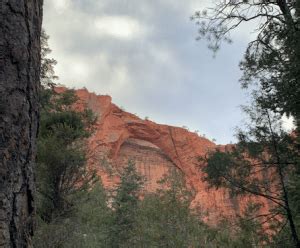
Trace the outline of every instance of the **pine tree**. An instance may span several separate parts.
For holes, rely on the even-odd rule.
[[[40,42],[42,18],[42,12],[43,0],[34,1],[30,0],[6,1],[0,0],[0,47],[0,247],[26,247],[30,246],[30,241],[33,234],[33,228],[35,208],[35,200],[34,167],[36,152],[36,138],[38,129],[39,113],[40,60]]]
[[[87,169],[87,151],[85,139],[90,135],[89,128],[95,121],[93,114],[88,110],[81,112],[73,111],[73,106],[77,100],[77,98],[73,90],[68,90],[59,94],[54,94],[49,100],[49,108],[44,108],[41,114],[40,131],[38,139],[37,170],[37,188],[39,195],[39,206],[38,211],[43,220],[50,223],[56,217],[65,215],[72,209],[74,198],[79,191],[87,191],[92,185],[95,180],[95,173]]]
[[[139,203],[138,219],[135,229],[136,243],[136,247],[170,247],[174,248],[195,247],[200,247],[201,244],[207,247],[211,247],[217,243],[210,242],[210,239],[213,235],[213,231],[205,224],[201,220],[201,215],[197,209],[191,209],[192,193],[186,188],[185,181],[181,173],[175,169],[170,171],[163,179],[159,181],[160,188],[156,192],[150,193],[146,193],[143,200]]]
[[[113,247],[117,248],[122,247],[132,247],[132,245],[134,234],[134,230],[136,221],[139,198],[141,192],[142,184],[142,178],[137,172],[133,161],[129,161],[127,166],[123,170],[120,176],[120,183],[117,188],[113,199],[112,206],[114,212],[113,215],[112,224],[109,235],[110,235],[110,246],[108,247]]]

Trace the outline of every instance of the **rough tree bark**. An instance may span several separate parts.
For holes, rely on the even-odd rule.
[[[42,8],[43,0],[0,0],[0,247],[30,247],[30,241],[33,233],[34,199],[34,182],[33,173],[36,145],[36,138],[38,126],[38,98],[40,71],[40,40],[42,16]]]

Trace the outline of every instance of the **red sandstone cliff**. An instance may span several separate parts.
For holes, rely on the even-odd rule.
[[[205,138],[200,137],[196,134],[182,128],[158,124],[148,120],[143,120],[134,115],[124,111],[112,103],[111,97],[90,93],[84,89],[75,91],[81,101],[76,108],[89,107],[98,117],[95,133],[90,138],[88,142],[91,153],[90,167],[96,169],[103,182],[106,187],[110,187],[116,184],[118,177],[115,173],[131,159],[135,161],[138,171],[147,178],[146,189],[151,191],[157,188],[157,181],[172,168],[176,168],[183,173],[189,187],[195,192],[193,204],[199,206],[203,211],[208,213],[207,220],[213,222],[217,220],[219,216],[233,216],[245,208],[249,198],[232,198],[227,191],[223,190],[208,189],[208,185],[202,180],[203,176],[197,157],[205,155],[210,149],[216,149],[217,145]],[[65,88],[58,88],[57,91],[63,91]],[[265,204],[267,208],[267,202]]]

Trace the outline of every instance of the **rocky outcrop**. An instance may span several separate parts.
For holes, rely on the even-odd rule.
[[[193,190],[194,194],[193,205],[201,208],[204,213],[207,213],[207,221],[213,223],[221,216],[233,216],[241,212],[245,207],[250,198],[237,198],[231,197],[227,191],[220,189],[218,190],[209,188],[202,178],[204,176],[197,158],[218,147],[215,143],[183,128],[176,127],[158,124],[149,120],[143,120],[136,116],[122,110],[113,104],[110,96],[100,96],[83,89],[75,91],[80,99],[77,108],[83,108],[83,106],[90,108],[98,117],[94,133],[87,143],[89,143],[90,157],[89,166],[97,171],[103,182],[106,187],[113,187],[119,180],[117,173],[130,159],[134,160],[139,171],[147,180],[146,189],[150,191],[157,189],[157,182],[163,175],[168,173],[172,169],[179,170],[184,175],[188,187]]]

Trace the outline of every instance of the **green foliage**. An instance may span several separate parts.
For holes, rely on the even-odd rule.
[[[142,178],[137,172],[133,161],[129,161],[127,166],[123,170],[120,176],[121,181],[117,188],[115,193],[115,197],[113,197],[112,206],[113,211],[112,224],[110,230],[110,247],[130,247],[130,244],[134,236],[134,229],[136,221],[137,211],[139,199],[140,191],[143,183]]]
[[[136,232],[135,241],[136,247],[197,247],[202,243],[209,242],[210,234],[207,227],[200,220],[200,215],[190,209],[192,194],[186,189],[184,180],[180,174],[174,170],[171,174],[167,176],[160,182],[161,188],[155,193],[146,194],[144,198],[140,203],[138,216],[138,220],[136,226]]]
[[[42,219],[38,218],[37,221],[38,228],[36,229],[35,234],[33,240],[33,247],[38,248],[47,248],[49,247],[54,248],[67,247],[67,244],[72,242],[73,238],[72,232],[73,233],[74,233],[76,226],[74,226],[74,224],[70,219],[66,218],[59,218],[54,220],[50,223],[45,223]]]
[[[269,238],[262,225],[260,220],[257,218],[259,209],[261,208],[261,205],[257,203],[250,203],[244,211],[244,212],[237,220],[237,229],[236,234],[237,232],[238,236],[235,240],[236,246],[239,247],[256,247],[260,245],[265,244],[265,246],[270,243]]]
[[[244,58],[240,65],[243,75],[241,79],[242,87],[247,88],[252,87],[252,93],[253,97],[251,107],[243,109],[249,116],[250,123],[245,131],[238,130],[239,143],[231,152],[211,154],[208,159],[208,165],[204,170],[207,174],[207,180],[212,184],[218,187],[222,186],[239,193],[253,194],[270,200],[275,206],[276,211],[284,221],[277,228],[278,232],[287,234],[285,219],[290,229],[290,233],[296,247],[300,247],[299,234],[299,208],[297,207],[299,196],[299,143],[294,141],[293,135],[283,132],[281,120],[283,114],[294,117],[295,123],[295,136],[299,137],[300,103],[300,22],[300,1],[249,1],[239,0],[237,1],[220,1],[214,4],[213,8],[197,12],[193,17],[199,26],[199,38],[206,38],[211,49],[216,52],[223,41],[231,41],[229,33],[246,22],[252,22],[256,36],[248,45]]]
[[[74,196],[78,191],[86,191],[93,182],[95,178],[95,174],[87,170],[86,165],[86,147],[84,141],[89,135],[88,126],[89,120],[84,119],[85,114],[72,110],[72,104],[74,104],[77,98],[72,90],[68,90],[61,94],[57,94],[53,93],[49,100],[47,107],[42,110],[40,121],[40,130],[38,140],[37,169],[37,188],[39,195],[39,199],[38,212],[43,220],[50,222],[57,216],[67,214],[73,208]]]
[[[76,247],[75,244],[77,244],[77,247],[107,247],[108,244],[109,232],[112,220],[112,210],[108,206],[108,198],[104,189],[102,185],[98,182],[93,188],[93,189],[83,196],[77,204],[77,212],[75,216],[78,223],[76,223],[79,228],[76,233],[76,238],[73,242],[73,246],[70,245],[70,247]]]
[[[48,42],[49,37],[46,33],[44,29],[42,29],[41,36],[41,69],[40,73],[41,81],[42,86],[49,89],[49,88],[53,88],[55,85],[54,81],[58,79],[58,78],[55,74],[54,70],[54,66],[58,63],[55,59],[47,57],[52,51],[49,47]]]
[[[298,156],[293,153],[295,153],[294,146],[291,146],[291,136],[283,131],[280,124],[280,120],[276,114],[272,113],[267,110],[255,109],[255,112],[249,112],[251,122],[247,131],[238,131],[239,143],[229,150],[224,152],[218,151],[210,153],[204,161],[208,164],[202,168],[206,175],[206,179],[212,187],[225,187],[232,193],[253,195],[265,198],[271,202],[273,207],[268,215],[260,219],[260,222],[268,221],[268,227],[274,232],[279,234],[285,228],[286,224],[295,223],[299,212],[291,207],[293,200],[298,195],[295,191],[292,195],[288,190],[292,182],[298,182],[291,179],[291,171],[295,171]],[[286,240],[283,236],[276,234],[276,243],[280,243],[279,237]],[[279,218],[284,221],[275,221]],[[251,221],[253,226],[257,225]],[[288,232],[283,233],[288,234]]]
[[[232,158],[231,154],[222,152],[218,150],[217,151],[213,153],[208,157],[207,162],[207,166],[202,170],[206,173],[206,177],[205,179],[211,184],[209,185],[213,185],[218,188],[226,184],[226,181],[228,173],[230,173],[231,167],[233,166],[234,162]]]
[[[49,223],[41,219],[38,220],[39,227],[34,238],[34,247],[42,248],[47,247],[88,247],[92,248],[101,247],[170,247],[174,248],[203,247],[260,247],[262,240],[261,227],[257,222],[254,226],[250,209],[248,215],[234,224],[234,230],[231,223],[227,222],[220,223],[216,228],[209,227],[201,220],[203,216],[200,210],[190,208],[193,195],[191,191],[186,188],[184,179],[178,171],[172,171],[170,175],[164,177],[160,182],[161,187],[156,192],[144,194],[141,200],[142,179],[135,170],[134,163],[130,162],[121,174],[121,181],[112,197],[108,197],[100,182],[96,184],[91,190],[87,191],[76,192],[73,204],[72,214],[65,216],[57,216]]]
[[[38,220],[38,225],[39,227],[34,238],[34,246],[39,248],[54,247],[78,248],[85,247],[89,248],[96,247],[104,248],[108,247],[107,245],[108,231],[111,224],[111,210],[107,205],[107,197],[102,185],[98,182],[94,186],[92,190],[82,193],[77,193],[77,197],[76,199],[73,214],[66,218],[59,217],[55,219],[50,223],[46,223],[41,219]]]

